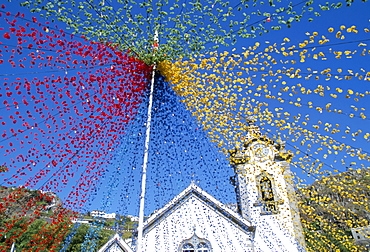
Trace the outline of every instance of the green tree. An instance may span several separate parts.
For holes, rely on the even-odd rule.
[[[9,251],[12,244],[15,242],[17,250],[22,251],[59,251],[61,247],[62,242],[70,228],[69,225],[69,221],[53,222],[49,223],[44,219],[32,219],[28,217],[24,217],[20,218],[14,218],[1,220],[0,227],[9,227],[7,232],[0,232],[0,251]],[[5,229],[0,228],[1,231]]]
[[[88,233],[89,229],[93,228],[93,227],[87,224],[82,224],[78,226],[78,227],[70,242],[68,247],[65,252],[71,252],[82,251],[80,246],[84,243],[87,232]],[[115,232],[110,230],[101,229],[98,233],[97,236],[97,248],[99,248],[103,246],[109,239],[109,238],[113,236]]]

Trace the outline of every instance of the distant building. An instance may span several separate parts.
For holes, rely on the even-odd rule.
[[[106,214],[105,213],[104,211],[94,210],[92,210],[90,215],[93,217],[102,217]]]
[[[116,213],[110,213],[112,214],[105,213],[105,211],[94,210],[91,212],[91,216],[94,217],[98,217],[108,219],[112,219],[116,218]]]
[[[110,219],[115,219],[116,217],[116,213],[112,213],[110,214],[106,213],[103,217],[103,218]]]
[[[352,235],[355,240],[356,243],[360,245],[366,245],[370,246],[370,226],[364,226],[366,227],[361,227],[353,228],[351,229]]]
[[[139,217],[130,215],[127,215],[127,217],[128,217],[132,220],[130,221],[138,222],[139,221]]]
[[[73,223],[88,224],[92,222],[90,220],[82,219],[72,219],[72,223]]]

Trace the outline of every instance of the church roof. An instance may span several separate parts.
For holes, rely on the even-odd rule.
[[[133,251],[127,243],[116,233],[102,248],[100,248],[98,252],[133,252]]]
[[[186,200],[193,196],[194,196],[199,200],[203,202],[217,212],[226,219],[234,223],[242,229],[248,232],[254,231],[254,227],[252,227],[250,222],[237,213],[232,210],[224,204],[202,189],[193,182],[189,186],[176,196],[163,207],[154,213],[145,221],[144,226],[144,232],[148,231],[157,223],[164,219],[183,204]]]

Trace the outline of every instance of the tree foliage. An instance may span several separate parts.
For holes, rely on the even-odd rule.
[[[309,251],[367,251],[366,248],[355,243],[350,230],[352,228],[365,226],[369,225],[370,217],[370,172],[367,168],[366,169],[352,170],[340,174],[329,176],[316,182],[310,186],[300,189],[301,194],[300,213],[305,233],[307,245]]]

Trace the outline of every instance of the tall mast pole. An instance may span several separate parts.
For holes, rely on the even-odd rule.
[[[138,232],[137,247],[136,252],[142,252],[143,232],[144,212],[145,200],[146,184],[147,170],[149,151],[150,134],[151,126],[152,111],[153,99],[154,86],[156,66],[156,62],[154,62],[154,67],[153,67],[151,83],[149,98],[147,118],[146,125],[146,135],[144,153],[142,172],[141,188],[140,201],[139,213]],[[158,31],[155,31],[154,38],[154,46],[158,46]],[[153,55],[155,56],[156,49],[155,47]]]

